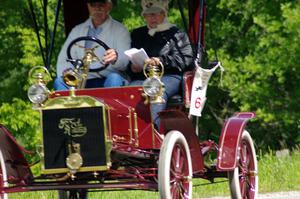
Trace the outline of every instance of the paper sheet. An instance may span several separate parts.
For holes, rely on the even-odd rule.
[[[143,67],[144,65],[144,61],[148,58],[149,58],[147,54],[143,48],[140,49],[132,48],[128,50],[127,50],[124,52],[125,54],[133,64],[139,66]]]

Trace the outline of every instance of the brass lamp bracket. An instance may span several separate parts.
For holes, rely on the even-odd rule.
[[[69,154],[67,158],[66,159],[66,164],[69,169],[71,174],[75,174],[80,168],[83,164],[83,159],[81,155],[80,154],[80,144],[72,141],[71,145],[70,143],[69,146]]]
[[[36,66],[32,68],[31,68],[28,74],[29,80],[32,83],[38,83],[46,85],[48,82],[52,80],[51,76],[47,68],[43,66]]]
[[[164,67],[162,63],[160,62],[159,61],[159,65],[149,65],[145,64],[143,68],[143,71],[146,78],[153,77],[158,77],[159,79],[163,76],[164,72]]]
[[[142,95],[145,99],[144,104],[148,104],[149,102],[154,104],[161,103],[165,103],[165,101],[162,96],[163,96],[165,89],[163,82],[161,82],[161,77],[163,76],[164,72],[164,67],[162,63],[160,61],[158,65],[151,65],[145,64],[143,70],[144,76],[145,74],[146,79],[143,86],[144,88],[144,94]],[[151,90],[155,90],[156,88],[156,91],[152,93],[152,94],[146,90],[145,89],[145,88],[149,88],[149,91]],[[153,86],[153,82],[155,82],[154,85],[156,82],[156,86],[158,85],[160,86],[151,88]],[[149,86],[144,86],[146,85],[151,85]]]

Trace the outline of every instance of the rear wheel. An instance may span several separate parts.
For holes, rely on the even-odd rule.
[[[2,192],[4,187],[8,187],[8,183],[7,179],[8,179],[5,163],[5,162],[1,149],[0,152],[0,199],[8,199],[8,194]]]
[[[171,131],[165,137],[161,148],[159,157],[158,180],[158,184],[160,196],[163,199],[188,199],[192,198],[192,165],[189,147],[185,138],[179,131]]]
[[[237,167],[232,171],[228,172],[230,190],[231,194],[231,198],[236,199],[254,199],[257,197],[258,189],[258,170],[257,163],[256,154],[254,146],[252,139],[250,135],[247,131],[243,131],[243,132],[238,150],[238,160]]]

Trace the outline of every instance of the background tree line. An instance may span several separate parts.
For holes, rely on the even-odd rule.
[[[201,131],[208,133],[210,139],[218,139],[222,123],[229,116],[238,111],[256,111],[257,117],[248,127],[256,142],[257,147],[264,150],[269,149],[292,148],[300,144],[300,88],[298,84],[300,77],[300,7],[299,0],[248,0],[243,2],[235,0],[207,0],[206,45],[209,60],[219,59],[226,70],[220,79],[221,74],[214,75],[208,90],[208,99],[201,122]],[[1,71],[0,98],[0,123],[8,127],[17,138],[20,143],[32,150],[40,141],[39,114],[31,109],[31,105],[27,99],[27,89],[29,85],[27,77],[30,68],[37,65],[43,65],[43,62],[29,11],[27,1],[13,0],[0,0],[0,67]],[[143,24],[140,5],[139,1],[127,0],[118,0],[112,13],[113,17],[125,24],[130,30]],[[64,39],[64,31],[62,13],[60,18],[53,56],[51,62],[51,72],[55,76],[55,68],[56,58]],[[176,7],[175,2],[171,1],[169,15],[170,21],[182,27],[180,13]],[[56,0],[49,0],[48,12],[49,16],[49,28],[52,29]],[[41,10],[42,1],[33,0],[39,22],[43,17]],[[41,37],[44,37],[42,26],[41,28]]]

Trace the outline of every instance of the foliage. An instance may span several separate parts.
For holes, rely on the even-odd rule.
[[[120,1],[117,1],[114,6],[111,15],[117,20],[121,22],[128,28],[129,32],[130,32],[135,28],[145,25],[144,19],[141,15],[142,10],[139,2],[131,0],[124,0]],[[179,10],[174,8],[170,8],[169,13],[169,18],[170,22],[177,24],[182,27],[182,22]]]
[[[30,104],[19,99],[15,98],[9,103],[3,103],[0,109],[0,119],[1,123],[8,128],[8,129],[18,141],[19,145],[26,146],[27,149],[32,150],[36,148],[41,142],[39,119],[39,113],[33,110]]]
[[[221,86],[219,72],[213,76],[208,92],[208,99],[203,116],[200,120],[202,131],[210,133],[208,137],[218,140],[219,134],[223,121],[233,113],[237,111],[256,111],[257,119],[249,125],[250,131],[254,137],[259,148],[266,149],[270,147],[274,149],[296,146],[300,141],[299,131],[300,127],[300,109],[298,101],[300,93],[300,88],[296,85],[300,78],[299,70],[300,64],[299,28],[300,20],[300,7],[299,0],[276,0],[272,1],[262,0],[257,1],[249,0],[242,3],[236,0],[212,0],[207,2],[206,47],[210,60],[218,58],[226,69]],[[2,81],[0,85],[0,107],[1,111],[0,122],[8,126],[16,136],[33,137],[32,133],[37,131],[36,115],[33,114],[32,119],[27,121],[12,119],[28,117],[30,107],[26,98],[26,89],[28,88],[27,75],[30,68],[37,65],[45,65],[41,56],[28,7],[27,1],[11,0],[1,0],[0,17],[0,49],[0,65]],[[134,28],[144,24],[139,3],[133,0],[117,0],[111,14],[115,18],[124,23],[130,31]],[[49,26],[47,30],[42,29],[44,20],[41,10],[41,1],[33,0],[36,15],[41,32],[41,39],[43,47],[50,44],[44,41],[47,32],[50,38],[53,27],[56,0],[49,0],[49,5],[47,10],[49,19]],[[62,11],[59,20],[54,49],[50,67],[54,75],[57,54],[65,38]],[[183,28],[178,9],[175,5],[177,1],[171,1],[171,8],[169,12],[169,20]],[[31,145],[24,141],[24,145]]]
[[[24,95],[22,88],[25,83],[24,78],[23,79],[25,70],[20,63],[20,58],[25,54],[22,50],[22,41],[20,33],[24,27],[23,28],[22,23],[19,23],[22,18],[20,11],[15,11],[13,5],[18,1],[11,1],[5,0],[1,2],[1,7],[6,8],[6,10],[0,10],[0,27],[4,27],[0,32],[0,41],[1,39],[0,48],[2,49],[0,52],[0,65],[2,80],[0,87],[1,91],[0,96],[0,101],[8,101],[14,97],[14,96],[23,97]],[[9,13],[16,13],[12,18]]]
[[[33,111],[31,105],[27,99],[27,90],[28,86],[27,77],[30,68],[37,65],[43,65],[43,63],[38,46],[37,38],[32,27],[32,23],[26,2],[27,1],[11,0],[1,0],[0,21],[0,27],[2,27],[0,34],[0,48],[2,49],[0,52],[0,65],[2,82],[0,85],[0,123],[6,126],[16,138],[20,144],[24,146],[28,149],[34,149],[40,141],[40,134],[39,117],[38,112]],[[18,9],[16,9],[16,5],[18,5]]]
[[[141,13],[141,9],[139,5],[139,4],[136,3],[136,1],[130,0],[123,0],[121,1],[116,1],[114,4],[111,15],[117,20],[121,22],[127,27],[129,31],[131,31],[136,27],[140,26],[143,24],[143,20],[140,14]]]
[[[224,86],[215,96],[222,96],[221,99],[211,106],[216,107],[221,104],[221,109],[214,114],[219,116],[228,115],[234,111],[255,111],[257,115],[255,122],[249,125],[255,138],[259,148],[266,148],[268,146],[276,149],[294,146],[299,143],[299,121],[300,107],[298,102],[300,90],[296,83],[300,80],[299,70],[300,64],[299,28],[295,28],[300,21],[299,13],[300,9],[299,2],[295,1],[248,1],[242,4],[232,0],[223,0],[216,2],[215,8],[210,8],[208,13],[214,13],[214,16],[209,15],[208,24],[208,45],[214,47],[218,46],[219,58],[223,63],[226,70],[224,77]],[[229,98],[234,104],[227,103]],[[216,9],[220,12],[215,12]]]

